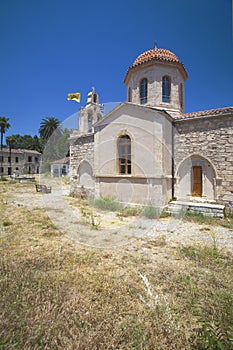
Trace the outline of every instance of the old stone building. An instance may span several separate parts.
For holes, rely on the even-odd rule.
[[[11,151],[7,148],[3,148],[1,152],[1,167],[0,171],[2,175],[11,175],[34,174],[39,173],[39,169],[41,157],[41,153],[34,150],[16,149],[11,149]]]
[[[233,107],[222,108],[191,113],[184,113],[184,85],[188,76],[185,67],[175,54],[166,49],[154,48],[139,55],[127,71],[124,81],[127,88],[127,102],[121,103],[106,115],[102,116],[98,95],[95,91],[89,92],[86,107],[80,109],[79,130],[72,133],[70,150],[71,160],[71,191],[76,192],[82,185],[97,196],[110,197],[125,202],[148,204],[164,207],[171,199],[211,203],[218,203],[232,208],[233,202]]]

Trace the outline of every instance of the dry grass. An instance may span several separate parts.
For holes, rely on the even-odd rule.
[[[37,349],[95,350],[118,349],[222,349],[218,347],[210,347],[207,335],[222,342],[223,349],[230,349],[230,329],[232,325],[232,255],[228,252],[220,251],[215,244],[208,246],[188,246],[173,248],[167,244],[163,237],[151,241],[137,240],[130,245],[113,250],[109,249],[87,249],[66,239],[49,220],[44,210],[39,208],[33,210],[12,205],[7,199],[16,191],[34,191],[33,185],[0,184],[1,197],[0,204],[1,219],[0,234],[0,349],[22,349],[26,350]],[[200,314],[204,322],[200,322]]]

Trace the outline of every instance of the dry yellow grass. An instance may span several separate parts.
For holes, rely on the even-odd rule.
[[[96,249],[86,248],[69,240],[52,224],[43,208],[28,209],[10,202],[16,191],[34,191],[34,185],[10,184],[0,183],[0,210],[1,214],[0,237],[0,349],[36,349],[88,350],[125,349],[208,349],[208,336],[221,342],[225,349],[230,349],[230,336],[232,324],[232,256],[227,250],[223,252],[214,245],[206,246],[183,246],[176,248],[172,247],[161,237],[150,241],[141,239],[116,249]],[[204,327],[202,322],[198,322],[197,310],[202,316],[205,325],[211,324],[213,329]]]

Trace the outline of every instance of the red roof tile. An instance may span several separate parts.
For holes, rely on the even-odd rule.
[[[131,71],[138,67],[145,65],[146,65],[150,62],[154,62],[169,63],[175,64],[178,68],[180,68],[185,80],[187,77],[187,73],[183,64],[175,54],[169,50],[160,48],[155,48],[146,51],[139,55],[135,60],[132,65],[128,68],[124,81],[127,85],[127,80]]]
[[[187,113],[183,114],[180,116],[175,119],[185,119],[199,117],[205,116],[218,115],[222,114],[231,113],[233,114],[233,107],[229,106],[231,107],[227,107],[215,109],[200,111]]]
[[[50,163],[52,164],[69,164],[70,162],[70,157],[67,157],[57,160],[54,161]]]
[[[26,153],[31,154],[40,155],[41,153],[35,150],[21,149],[16,149],[12,148],[11,151],[11,153],[18,153],[22,154]],[[3,148],[2,151],[4,152],[8,152],[10,151],[9,148]]]
[[[158,48],[154,48],[156,49],[151,49],[139,55],[134,62],[133,61],[132,67],[135,67],[149,61],[155,60],[158,61],[177,62],[177,63],[180,62],[178,58],[175,54],[170,51],[166,49]]]

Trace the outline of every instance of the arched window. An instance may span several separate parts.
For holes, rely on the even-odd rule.
[[[140,83],[140,103],[143,104],[147,103],[147,93],[148,87],[147,89],[148,83],[146,78],[143,78]]]
[[[131,140],[129,136],[128,135],[124,135],[119,137],[117,142],[118,152],[118,160],[119,174],[124,174],[126,175],[131,174]]]
[[[166,76],[165,75],[162,79],[162,102],[170,103],[171,87],[171,82],[170,77]]]
[[[132,102],[132,90],[129,86],[128,91],[128,102]]]
[[[184,84],[180,83],[179,88],[179,99],[181,108],[183,111],[183,85]]]
[[[95,92],[93,95],[93,102],[96,103],[97,103],[97,94]]]

